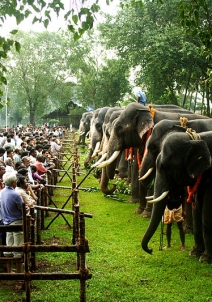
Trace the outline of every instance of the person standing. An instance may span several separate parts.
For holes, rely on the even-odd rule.
[[[10,172],[3,175],[3,180],[5,184],[5,188],[2,190],[1,197],[1,208],[3,220],[4,225],[11,225],[22,224],[22,209],[23,199],[15,190],[17,183],[17,177],[15,173]],[[7,232],[6,237],[6,246],[17,246],[21,245],[24,241],[23,232]],[[6,256],[22,258],[22,253],[18,252],[4,252],[5,257]],[[17,263],[17,273],[22,273],[22,263]],[[10,273],[12,272],[12,262],[9,262],[7,266],[7,272]]]
[[[177,222],[177,226],[178,226],[181,243],[181,250],[184,251],[185,249],[185,234],[183,228],[183,223],[185,214],[183,210],[185,201],[186,195],[184,188],[176,189],[175,190],[168,198],[168,206],[166,206],[164,214],[164,222],[167,226],[166,230],[167,244],[164,248],[170,248],[171,246],[171,231],[173,221]]]
[[[3,221],[1,211],[1,193],[5,186],[3,180],[3,176],[6,172],[5,166],[4,165],[0,165],[0,225],[3,225]],[[6,245],[6,232],[2,232],[1,234],[0,232],[0,237],[1,245]]]

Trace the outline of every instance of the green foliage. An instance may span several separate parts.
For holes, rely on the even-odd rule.
[[[130,66],[134,68],[135,85],[140,86],[147,92],[147,99],[149,103],[165,103],[180,104],[179,95],[183,95],[189,91],[194,92],[198,86],[198,91],[203,93],[208,77],[208,69],[211,65],[208,59],[208,53],[201,51],[201,42],[199,38],[192,36],[185,31],[180,24],[181,20],[179,16],[179,1],[174,0],[166,2],[147,1],[141,6],[136,4],[138,1],[133,1],[134,5],[130,6],[131,1],[126,1],[128,5],[113,18],[109,16],[106,22],[100,25],[101,36],[105,38],[107,47],[115,50],[117,55]],[[211,98],[211,91],[209,90],[206,94],[208,105]],[[185,105],[187,94],[182,104]]]
[[[122,194],[129,195],[131,194],[131,190],[130,189],[129,184],[127,184],[126,185],[125,180],[118,180],[116,183],[116,192]]]

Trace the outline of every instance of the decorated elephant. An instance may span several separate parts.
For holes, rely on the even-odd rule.
[[[151,219],[148,227],[142,239],[142,248],[148,253],[152,254],[152,249],[148,247],[148,243],[154,234],[161,220],[168,201],[177,188],[188,186],[190,188],[188,196],[189,201],[193,200],[193,229],[195,245],[189,255],[199,257],[200,262],[212,263],[212,208],[211,204],[212,188],[212,170],[211,166],[212,146],[212,131],[202,132],[197,135],[189,133],[171,133],[164,139],[160,153],[157,158],[156,165],[156,174],[154,188],[154,199],[148,202],[154,203]]]
[[[168,108],[164,105],[164,111],[158,111],[153,108],[146,107],[140,104],[136,103],[130,103],[120,115],[118,119],[115,121],[110,137],[108,146],[107,157],[105,161],[100,163],[98,166],[100,168],[106,167],[106,171],[108,179],[113,179],[115,171],[116,165],[116,160],[121,151],[130,147],[137,148],[138,152],[136,151],[138,155],[135,156],[135,161],[138,158],[142,158],[145,148],[146,141],[148,137],[149,132],[153,127],[157,123],[161,120],[166,119],[170,119],[175,120],[180,118],[182,114],[176,112],[176,106],[173,113],[172,108]],[[139,200],[135,197],[135,202],[140,202],[140,206],[137,212],[140,213],[145,209],[146,205],[146,201],[144,197],[146,196],[146,189],[142,186],[139,187],[138,180],[138,168],[137,173],[133,180],[132,184],[138,187],[136,189],[138,196]],[[182,111],[180,107],[178,111],[182,112],[185,117],[190,120],[199,118],[200,119],[206,118],[197,114],[189,113],[185,114],[186,111]],[[162,110],[162,106],[159,106],[161,110]]]

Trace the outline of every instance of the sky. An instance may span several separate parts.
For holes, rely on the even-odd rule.
[[[39,24],[39,23],[32,24],[32,22],[33,18],[28,17],[27,19],[22,22],[17,26],[16,23],[15,18],[9,17],[8,17],[1,28],[1,35],[6,36],[4,37],[8,36],[9,32],[14,29],[18,29],[24,31],[30,31],[28,30],[37,31],[44,31],[46,30],[43,24]],[[64,10],[60,15],[58,18],[56,15],[51,14],[52,21],[49,25],[48,27],[48,31],[58,31],[60,28],[65,29],[68,27],[63,18],[64,12]],[[109,6],[106,4],[106,0],[100,0],[99,3],[101,10],[105,13],[111,14],[115,14],[116,13],[118,9],[117,7],[119,3],[119,0],[113,0]],[[63,2],[65,7],[65,11],[68,11],[70,7],[70,1],[72,0],[63,0]],[[97,16],[97,20],[101,19],[101,18],[98,14]]]

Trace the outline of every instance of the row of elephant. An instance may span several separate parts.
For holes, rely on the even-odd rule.
[[[212,119],[194,113],[173,105],[155,106],[144,106],[137,103],[132,103],[124,108],[114,108],[106,107],[98,109],[91,113],[84,113],[81,120],[79,130],[83,144],[85,135],[89,132],[89,155],[85,162],[85,165],[97,157],[97,162],[92,166],[102,169],[100,184],[101,190],[106,194],[113,194],[115,187],[109,189],[109,180],[114,178],[115,173],[119,173],[120,177],[128,177],[131,181],[131,202],[139,202],[138,213],[150,213],[151,205],[154,204],[149,225],[142,239],[142,248],[151,255],[152,251],[147,245],[154,234],[162,218],[165,208],[177,191],[186,186],[194,187],[192,193],[195,197],[195,206],[192,211],[193,229],[195,245],[190,254],[200,258],[201,262],[212,263],[212,209],[210,201],[212,187],[211,182],[212,126]],[[126,148],[131,153],[127,155],[131,160],[126,161]],[[148,201],[146,206],[146,198],[149,194]],[[85,130],[84,124],[89,125]]]

